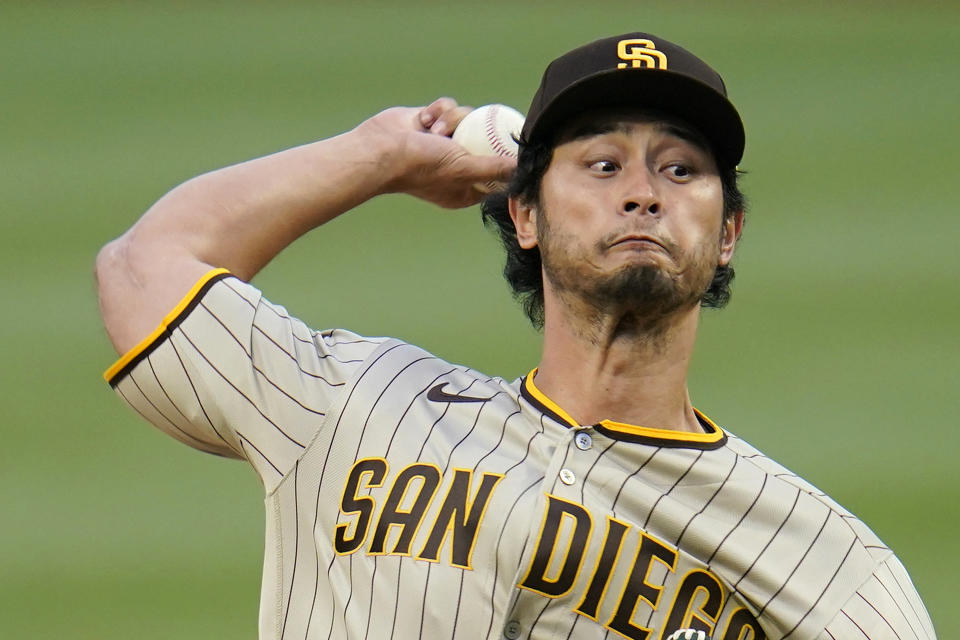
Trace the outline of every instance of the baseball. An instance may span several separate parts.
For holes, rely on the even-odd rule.
[[[519,136],[525,120],[524,115],[511,107],[501,104],[489,104],[475,109],[462,119],[451,137],[473,155],[497,155],[516,158],[518,154],[518,147],[515,138]]]
[[[518,146],[516,139],[520,134],[525,118],[519,111],[503,104],[488,104],[475,109],[462,119],[451,138],[473,155],[497,155],[513,158],[518,157]],[[489,193],[503,189],[505,185],[495,182],[474,185],[478,190]]]

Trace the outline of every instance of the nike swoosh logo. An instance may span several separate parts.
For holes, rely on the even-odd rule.
[[[427,396],[428,400],[435,402],[457,403],[486,402],[492,399],[492,397],[479,397],[453,394],[447,393],[444,389],[448,383],[441,383],[429,389]]]

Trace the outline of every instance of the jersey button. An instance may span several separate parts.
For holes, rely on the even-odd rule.
[[[575,474],[570,469],[564,468],[559,472],[559,477],[562,482],[567,485],[572,485],[576,480]]]
[[[504,627],[503,636],[509,640],[515,640],[520,637],[522,630],[520,623],[516,621],[511,621]]]
[[[584,431],[581,431],[575,435],[575,444],[578,449],[585,451],[590,449],[592,445],[592,439],[590,435]]]

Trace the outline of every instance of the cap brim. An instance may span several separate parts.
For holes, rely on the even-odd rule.
[[[571,85],[558,94],[541,112],[539,117],[522,136],[527,141],[534,142],[546,136],[553,136],[566,121],[590,109],[603,108],[633,108],[657,110],[677,117],[695,127],[713,146],[719,165],[724,168],[734,168],[740,161],[744,152],[745,136],[742,122],[736,110],[730,102],[714,89],[690,77],[674,72],[649,69],[633,70],[614,69],[592,75]]]

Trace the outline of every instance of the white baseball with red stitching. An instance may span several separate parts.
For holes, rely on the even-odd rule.
[[[518,146],[514,138],[519,137],[525,118],[519,111],[502,104],[489,104],[478,108],[469,113],[459,124],[452,136],[453,140],[475,155],[496,155],[517,158]]]
[[[452,139],[473,155],[498,155],[515,159],[518,155],[518,146],[517,141],[526,118],[519,111],[503,104],[489,104],[477,108],[464,117],[452,135]],[[491,192],[503,189],[505,185],[494,182],[474,185],[479,191]]]

